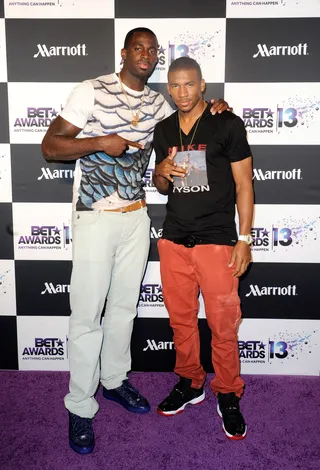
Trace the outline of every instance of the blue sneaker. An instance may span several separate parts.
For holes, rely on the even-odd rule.
[[[122,385],[114,389],[108,390],[103,386],[103,394],[104,398],[117,402],[130,412],[137,413],[146,413],[150,411],[150,405],[147,400],[147,399],[142,396],[137,389],[136,389],[129,383],[128,378],[122,382]]]
[[[83,418],[73,413],[69,412],[69,443],[71,448],[76,452],[80,454],[88,454],[92,452],[94,448],[95,443],[94,438],[94,434],[92,426],[92,419],[88,418]]]

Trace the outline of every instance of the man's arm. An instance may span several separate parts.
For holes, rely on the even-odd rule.
[[[254,202],[254,197],[252,181],[252,156],[240,161],[231,163],[232,172],[236,187],[236,201],[239,218],[239,231],[241,235],[250,234],[252,225]],[[235,263],[235,270],[233,275],[236,277],[240,277],[246,270],[251,259],[251,249],[244,241],[238,241],[233,251],[230,262],[230,266]]]
[[[174,182],[172,176],[184,177],[187,172],[187,170],[177,166],[176,162],[174,162],[174,158],[177,152],[177,148],[173,147],[171,154],[163,160],[157,165],[156,165],[154,174],[153,179],[154,184],[160,193],[166,195],[168,194],[169,186],[169,182]]]
[[[111,156],[119,156],[130,146],[138,148],[143,148],[141,144],[124,139],[116,134],[105,136],[79,139],[75,137],[80,133],[82,129],[72,124],[64,119],[59,115],[51,124],[46,133],[42,142],[42,150],[44,158],[56,161],[62,160],[66,161],[80,158],[91,153],[101,151],[106,153]]]

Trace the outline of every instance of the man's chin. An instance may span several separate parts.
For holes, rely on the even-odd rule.
[[[187,113],[191,111],[193,108],[194,107],[190,105],[188,106],[184,106],[178,105],[180,106],[177,106],[180,112],[181,111],[183,113]]]
[[[145,80],[146,82],[149,79],[152,74],[154,70],[155,69],[149,69],[151,68],[146,69],[142,69],[138,68],[136,71],[135,75],[140,78]]]

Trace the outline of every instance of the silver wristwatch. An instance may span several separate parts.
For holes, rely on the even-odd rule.
[[[246,234],[248,235],[239,235],[238,237],[238,241],[242,241],[249,245],[251,245],[253,242],[253,236],[252,238],[251,234]]]

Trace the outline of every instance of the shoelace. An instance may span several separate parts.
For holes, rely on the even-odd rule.
[[[227,412],[230,417],[236,417],[236,415],[240,412],[237,398],[236,397],[232,397],[234,398],[231,398],[228,404],[224,406],[225,405],[221,404],[221,411],[226,412]]]
[[[177,393],[182,396],[183,395],[183,391],[176,387],[177,388],[174,388],[170,394],[171,395],[176,395]]]
[[[134,393],[136,393],[139,398],[141,398],[140,392],[134,387],[133,387],[129,381],[125,381],[127,382],[124,382],[125,386],[126,387],[131,391]]]
[[[238,407],[234,406],[229,406],[223,409],[228,413],[229,417],[233,418],[232,417],[236,418],[236,416],[239,412],[239,411]]]
[[[239,408],[237,406],[233,406],[231,405],[224,410],[227,415],[228,422],[232,425],[235,426],[236,432],[240,434],[243,432],[244,428],[243,422],[239,422],[240,415],[239,417],[240,412]]]
[[[169,396],[169,399],[173,399],[174,400],[178,399],[178,401],[181,401],[183,398],[183,391],[181,390],[177,387],[176,387],[170,392]]]
[[[131,404],[135,404],[134,403],[139,401],[143,398],[138,391],[138,390],[133,387],[129,382],[126,381],[125,380],[121,386],[117,388],[117,392]],[[136,393],[136,397],[132,397],[132,393]]]
[[[72,417],[71,422],[72,420],[72,428],[75,435],[79,438],[84,435],[85,435],[90,438],[93,434],[92,426],[91,423],[91,419],[87,418]]]

